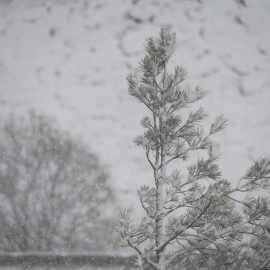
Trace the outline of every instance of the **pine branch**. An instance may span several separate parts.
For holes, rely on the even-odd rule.
[[[146,258],[143,256],[143,252],[137,247],[128,240],[127,241],[129,246],[135,250],[141,257],[145,262],[151,266],[156,270],[159,270],[158,265],[151,260],[152,259]]]
[[[150,150],[149,147],[146,147],[146,155],[147,159],[153,170],[157,169],[156,168],[152,161],[150,160],[149,153]]]
[[[180,230],[180,231],[175,233],[175,235],[166,240],[161,246],[159,246],[157,250],[158,250],[162,251],[168,244],[174,240],[182,233],[186,230],[192,227],[195,222],[199,220],[201,216],[205,213],[210,206],[211,204],[212,198],[211,198],[206,206],[196,218],[194,218],[194,219],[189,225],[188,224],[184,230]]]

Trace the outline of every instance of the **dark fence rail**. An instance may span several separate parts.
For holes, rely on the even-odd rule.
[[[52,266],[50,267],[65,266],[69,267],[72,266],[89,266],[101,268],[118,267],[121,269],[129,269],[133,266],[133,262],[136,256],[126,256],[108,255],[83,253],[19,253],[0,253],[0,266],[45,266]]]

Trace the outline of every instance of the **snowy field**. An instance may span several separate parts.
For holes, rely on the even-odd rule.
[[[0,114],[2,119],[10,114],[23,115],[32,109],[39,113],[55,117],[59,123],[59,128],[68,130],[76,137],[82,138],[98,154],[110,173],[110,182],[120,203],[135,208],[139,205],[135,192],[141,184],[152,184],[152,171],[145,161],[144,152],[133,145],[132,139],[142,131],[138,123],[146,111],[142,105],[134,101],[128,94],[125,78],[128,72],[138,71],[138,62],[144,54],[143,44],[146,37],[158,35],[160,27],[166,27],[175,32],[178,40],[177,49],[171,66],[184,65],[189,73],[186,84],[191,87],[200,86],[209,92],[208,96],[199,104],[195,104],[194,109],[204,106],[209,115],[208,125],[215,119],[216,114],[224,114],[229,120],[229,127],[216,137],[224,157],[221,162],[224,177],[233,181],[241,177],[252,162],[262,156],[270,156],[270,37],[269,33],[270,21],[270,0],[246,1],[247,5],[243,6],[232,0],[206,0],[202,1],[168,0],[140,0],[64,0],[0,0]]]

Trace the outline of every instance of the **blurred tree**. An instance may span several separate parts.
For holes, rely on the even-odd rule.
[[[25,119],[12,116],[6,121],[0,124],[0,202],[0,250],[5,251],[99,251],[109,244],[110,227],[108,218],[102,218],[102,209],[112,203],[113,199],[112,192],[107,183],[108,177],[96,156],[84,145],[75,141],[67,134],[58,130],[54,121],[46,117],[37,115],[32,112]]]

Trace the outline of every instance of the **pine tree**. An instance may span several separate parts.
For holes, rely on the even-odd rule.
[[[238,182],[236,186],[221,177],[221,172],[217,162],[220,157],[218,144],[212,140],[212,135],[224,129],[228,121],[222,116],[218,116],[207,132],[203,128],[201,122],[208,116],[202,107],[185,117],[180,113],[191,104],[205,97],[206,93],[198,87],[193,90],[183,88],[182,83],[186,78],[187,72],[185,68],[177,66],[172,75],[168,71],[168,63],[175,51],[176,35],[162,28],[158,38],[149,37],[146,41],[146,56],[139,62],[142,75],[139,79],[135,74],[129,74],[127,78],[130,95],[147,107],[152,117],[146,116],[140,122],[146,131],[134,139],[136,145],[143,148],[154,175],[154,183],[153,188],[145,185],[138,190],[138,197],[146,214],[136,225],[132,218],[130,209],[121,210],[116,229],[118,235],[115,240],[116,244],[134,249],[138,258],[136,264],[138,269],[153,269],[157,270],[178,269],[192,270],[205,269],[210,270],[223,269],[270,269],[270,207],[269,198],[260,196],[255,197],[252,192],[258,189],[269,189],[270,165],[270,158],[263,158],[256,162]],[[204,154],[193,164],[186,166],[185,164],[193,150],[199,150]],[[169,171],[168,166],[171,162],[178,159],[181,163],[181,171],[178,169]]]

